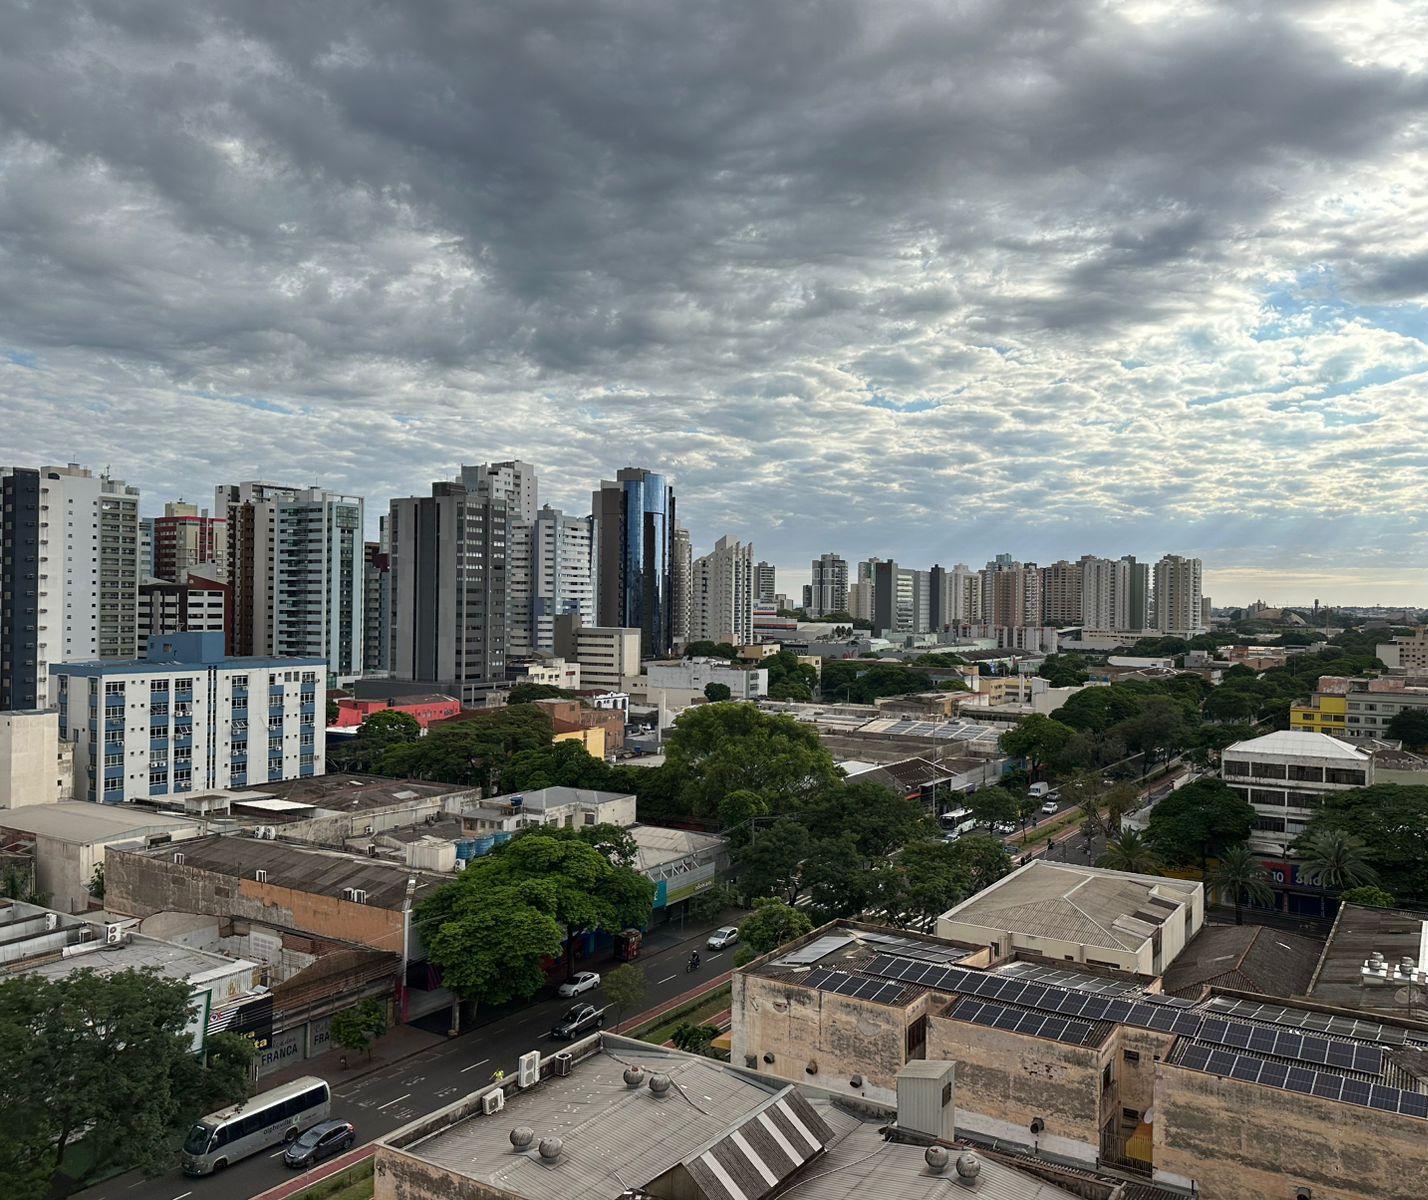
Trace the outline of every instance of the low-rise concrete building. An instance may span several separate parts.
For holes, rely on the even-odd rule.
[[[581,668],[578,662],[573,662],[560,658],[530,660],[523,665],[515,682],[556,687],[567,690],[579,690],[581,686]]]
[[[676,710],[705,701],[705,689],[712,684],[728,686],[732,700],[756,700],[767,695],[768,672],[765,668],[733,666],[725,659],[702,658],[698,659],[648,662],[642,674],[625,677],[623,687],[636,703]]]
[[[1256,816],[1250,839],[1251,847],[1276,859],[1286,858],[1326,794],[1367,786],[1375,782],[1372,754],[1329,735],[1304,731],[1283,730],[1229,745],[1221,754],[1221,777],[1235,792],[1255,808]]]
[[[554,653],[565,661],[578,664],[581,674],[581,686],[587,689],[605,691],[621,690],[624,678],[639,673],[641,658],[641,629],[632,627],[611,627],[585,625],[578,614],[562,614],[554,618]]]
[[[589,827],[605,823],[624,827],[634,824],[636,817],[636,800],[635,795],[561,786],[516,793],[510,793],[480,801],[476,806],[465,808],[461,814],[463,823],[471,832],[484,835],[509,834],[523,828],[545,825],[569,827]]]
[[[384,699],[344,696],[337,699],[337,718],[331,727],[342,729],[359,727],[370,716],[379,712],[392,711],[411,716],[425,730],[431,723],[456,716],[461,712],[461,703],[457,698],[439,694],[394,696]]]
[[[187,841],[206,832],[199,821],[129,806],[101,806],[82,801],[67,801],[0,812],[0,837],[24,840],[32,847],[36,890],[47,898],[47,903],[60,911],[75,913],[86,911],[92,898],[90,888],[95,884],[108,850],[152,847]]]
[[[1201,883],[1158,876],[1132,874],[1038,859],[1026,864],[966,900],[938,919],[937,934],[952,941],[988,946],[995,957],[1022,951],[1056,960],[1109,968],[1147,976],[1159,976],[1204,924],[1204,889]]]

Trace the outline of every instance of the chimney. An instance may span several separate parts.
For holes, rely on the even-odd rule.
[[[954,1079],[955,1063],[949,1061],[915,1060],[910,1062],[899,1072],[896,1080],[897,1102],[897,1125],[899,1130],[935,1140],[952,1141],[955,1135]]]

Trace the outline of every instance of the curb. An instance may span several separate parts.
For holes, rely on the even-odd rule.
[[[656,1020],[663,1015],[727,984],[732,979],[733,969],[713,978],[704,986],[687,991],[661,1005],[623,1021],[613,1028],[610,1032],[617,1034],[625,1033]]]

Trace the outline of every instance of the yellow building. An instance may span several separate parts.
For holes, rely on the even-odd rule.
[[[1293,705],[1290,710],[1290,730],[1322,733],[1342,737],[1346,735],[1347,695],[1317,692],[1309,702]]]
[[[604,727],[592,726],[591,727],[555,733],[552,737],[552,743],[571,741],[579,742],[592,757],[603,759],[606,754],[606,740]]]

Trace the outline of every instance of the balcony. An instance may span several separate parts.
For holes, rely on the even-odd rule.
[[[283,709],[281,705],[270,706],[268,712],[269,718],[281,718],[283,714]]]
[[[161,751],[167,751],[169,743],[167,736],[151,736],[150,743],[150,750],[151,754]]]
[[[124,775],[124,766],[121,764],[117,766],[106,766],[104,769],[104,777],[106,781],[111,780],[122,780]]]
[[[191,735],[185,736],[180,736],[176,734],[173,743],[174,750],[185,749],[191,749],[193,744],[193,739]]]
[[[239,700],[247,701],[248,693],[248,689],[246,686],[240,687],[235,686],[232,690],[232,696],[235,706]]]

